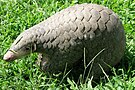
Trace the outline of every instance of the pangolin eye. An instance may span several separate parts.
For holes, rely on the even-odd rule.
[[[26,51],[30,50],[30,47],[26,47],[25,50],[28,50]]]

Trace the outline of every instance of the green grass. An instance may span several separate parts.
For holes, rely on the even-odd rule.
[[[97,90],[117,90],[115,89],[122,90],[131,90],[135,89],[135,0],[0,0],[0,23],[1,21],[0,30],[0,90],[10,90],[14,89],[19,90],[26,90],[24,89],[32,90],[32,89],[36,90],[40,89],[47,90],[45,89],[52,90],[59,90],[63,89],[68,90],[68,89],[79,90],[77,89],[84,90],[88,90],[92,89]],[[72,80],[66,77],[64,81],[67,81],[67,83],[60,83],[61,81],[55,76],[52,77],[47,75],[41,71],[40,71],[39,67],[35,64],[36,60],[36,54],[33,54],[27,57],[22,58],[10,63],[8,63],[2,60],[4,54],[11,44],[20,33],[26,29],[36,24],[52,15],[57,12],[69,6],[73,5],[77,3],[95,3],[103,5],[108,7],[118,14],[122,21],[125,29],[126,35],[126,49],[125,54],[122,60],[118,66],[114,68],[113,67],[111,73],[113,74],[109,75],[109,79],[101,79],[99,83],[94,87],[92,87],[91,83],[91,79],[84,83],[77,84]]]

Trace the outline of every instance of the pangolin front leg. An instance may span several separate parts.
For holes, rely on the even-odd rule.
[[[38,58],[37,65],[39,65],[42,71],[43,69],[43,71],[48,67],[49,67],[48,61],[48,57],[45,55],[41,53],[39,53]],[[47,64],[48,64],[48,65],[47,66]]]

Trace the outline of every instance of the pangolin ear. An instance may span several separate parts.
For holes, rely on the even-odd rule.
[[[34,43],[33,47],[33,51],[36,51],[37,49],[37,47],[35,43]]]

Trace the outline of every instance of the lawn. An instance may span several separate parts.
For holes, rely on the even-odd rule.
[[[80,89],[81,90],[103,90],[101,89],[110,90],[131,90],[135,89],[135,0],[0,0],[0,23],[1,21],[0,30],[0,90],[37,90],[39,89],[44,90],[48,89],[49,90],[70,90],[68,89],[76,90]],[[10,46],[11,44],[21,32],[42,21],[59,11],[69,6],[71,6],[75,4],[79,4],[80,3],[95,3],[100,4],[106,6],[111,9],[116,13],[118,14],[123,23],[126,35],[126,48],[124,56],[121,61],[120,64],[115,67],[112,68],[111,73],[113,74],[108,74],[109,78],[100,79],[100,81],[94,86],[96,87],[92,87],[91,82],[91,80],[86,81],[88,82],[76,84],[73,79],[65,78],[62,80],[57,79],[58,75],[50,76],[47,75],[41,71],[40,71],[39,67],[35,64],[37,56],[37,54],[33,54],[29,56],[25,57],[24,57],[13,62],[6,62],[2,60],[3,56]]]

